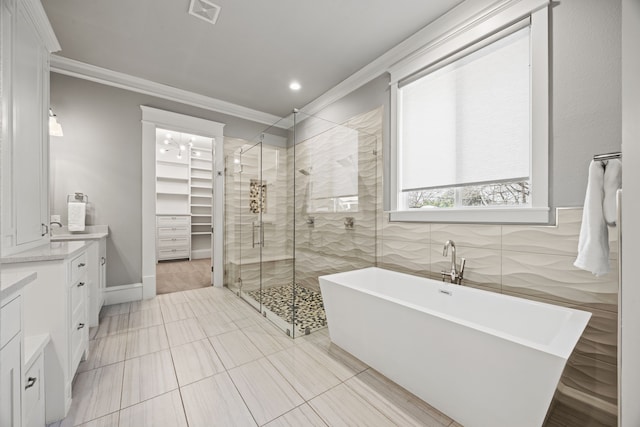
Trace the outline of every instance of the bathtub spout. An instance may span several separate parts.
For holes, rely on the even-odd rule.
[[[447,257],[449,247],[451,247],[451,262],[450,271],[441,271],[443,282],[446,276],[450,276],[450,282],[452,283],[461,284],[466,261],[464,258],[461,258],[461,264],[460,269],[458,269],[456,259],[456,251],[455,242],[451,240],[447,240],[444,246],[443,251],[443,256]]]

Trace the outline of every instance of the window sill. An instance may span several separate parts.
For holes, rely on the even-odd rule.
[[[457,223],[490,223],[511,224],[515,223],[520,224],[544,224],[549,223],[549,216],[550,208],[545,207],[543,208],[477,208],[455,209],[416,209],[404,211],[395,211],[389,212],[389,220],[392,222],[434,222]]]

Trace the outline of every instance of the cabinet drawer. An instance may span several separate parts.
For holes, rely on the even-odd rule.
[[[25,387],[23,396],[25,408],[24,413],[27,419],[26,426],[43,426],[45,422],[44,411],[44,372],[43,355],[41,354],[27,371],[24,376],[24,385]]]
[[[70,283],[75,283],[87,270],[87,257],[85,252],[72,260],[70,265],[71,270]]]
[[[171,249],[159,249],[158,254],[158,259],[170,259],[187,258],[189,257],[189,253],[188,249],[178,249],[175,248]]]
[[[158,237],[185,236],[189,234],[189,228],[186,226],[175,226],[173,227],[163,226],[157,228]]]
[[[70,359],[71,364],[70,369],[71,376],[74,375],[80,362],[84,352],[87,347],[88,339],[88,331],[89,327],[86,322],[86,317],[83,313],[79,315],[76,314],[77,319],[72,324],[70,334],[71,338]]]
[[[14,336],[20,332],[21,328],[21,298],[18,296],[0,308],[0,348],[4,347]]]
[[[188,250],[189,241],[187,237],[167,237],[163,238],[158,238],[158,248],[170,248],[183,249]]]
[[[87,290],[89,286],[88,279],[87,281],[86,276],[82,276],[76,283],[70,287],[69,291],[70,295],[70,310],[72,313],[76,311],[77,308],[85,303],[87,296]]]
[[[169,226],[171,227],[176,226],[186,226],[189,224],[190,216],[161,216],[157,218],[157,226]]]

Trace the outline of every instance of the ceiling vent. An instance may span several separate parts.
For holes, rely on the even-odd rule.
[[[220,11],[221,7],[207,0],[191,0],[189,10],[189,14],[190,14],[207,22],[213,24],[215,24],[218,18]]]

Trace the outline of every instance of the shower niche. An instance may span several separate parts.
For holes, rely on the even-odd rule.
[[[376,263],[376,236],[381,206],[381,146],[382,108],[352,118],[344,123],[337,123],[299,112],[282,119],[251,140],[225,138],[225,285],[292,338],[303,336],[327,326],[318,278],[322,275],[372,266]]]

